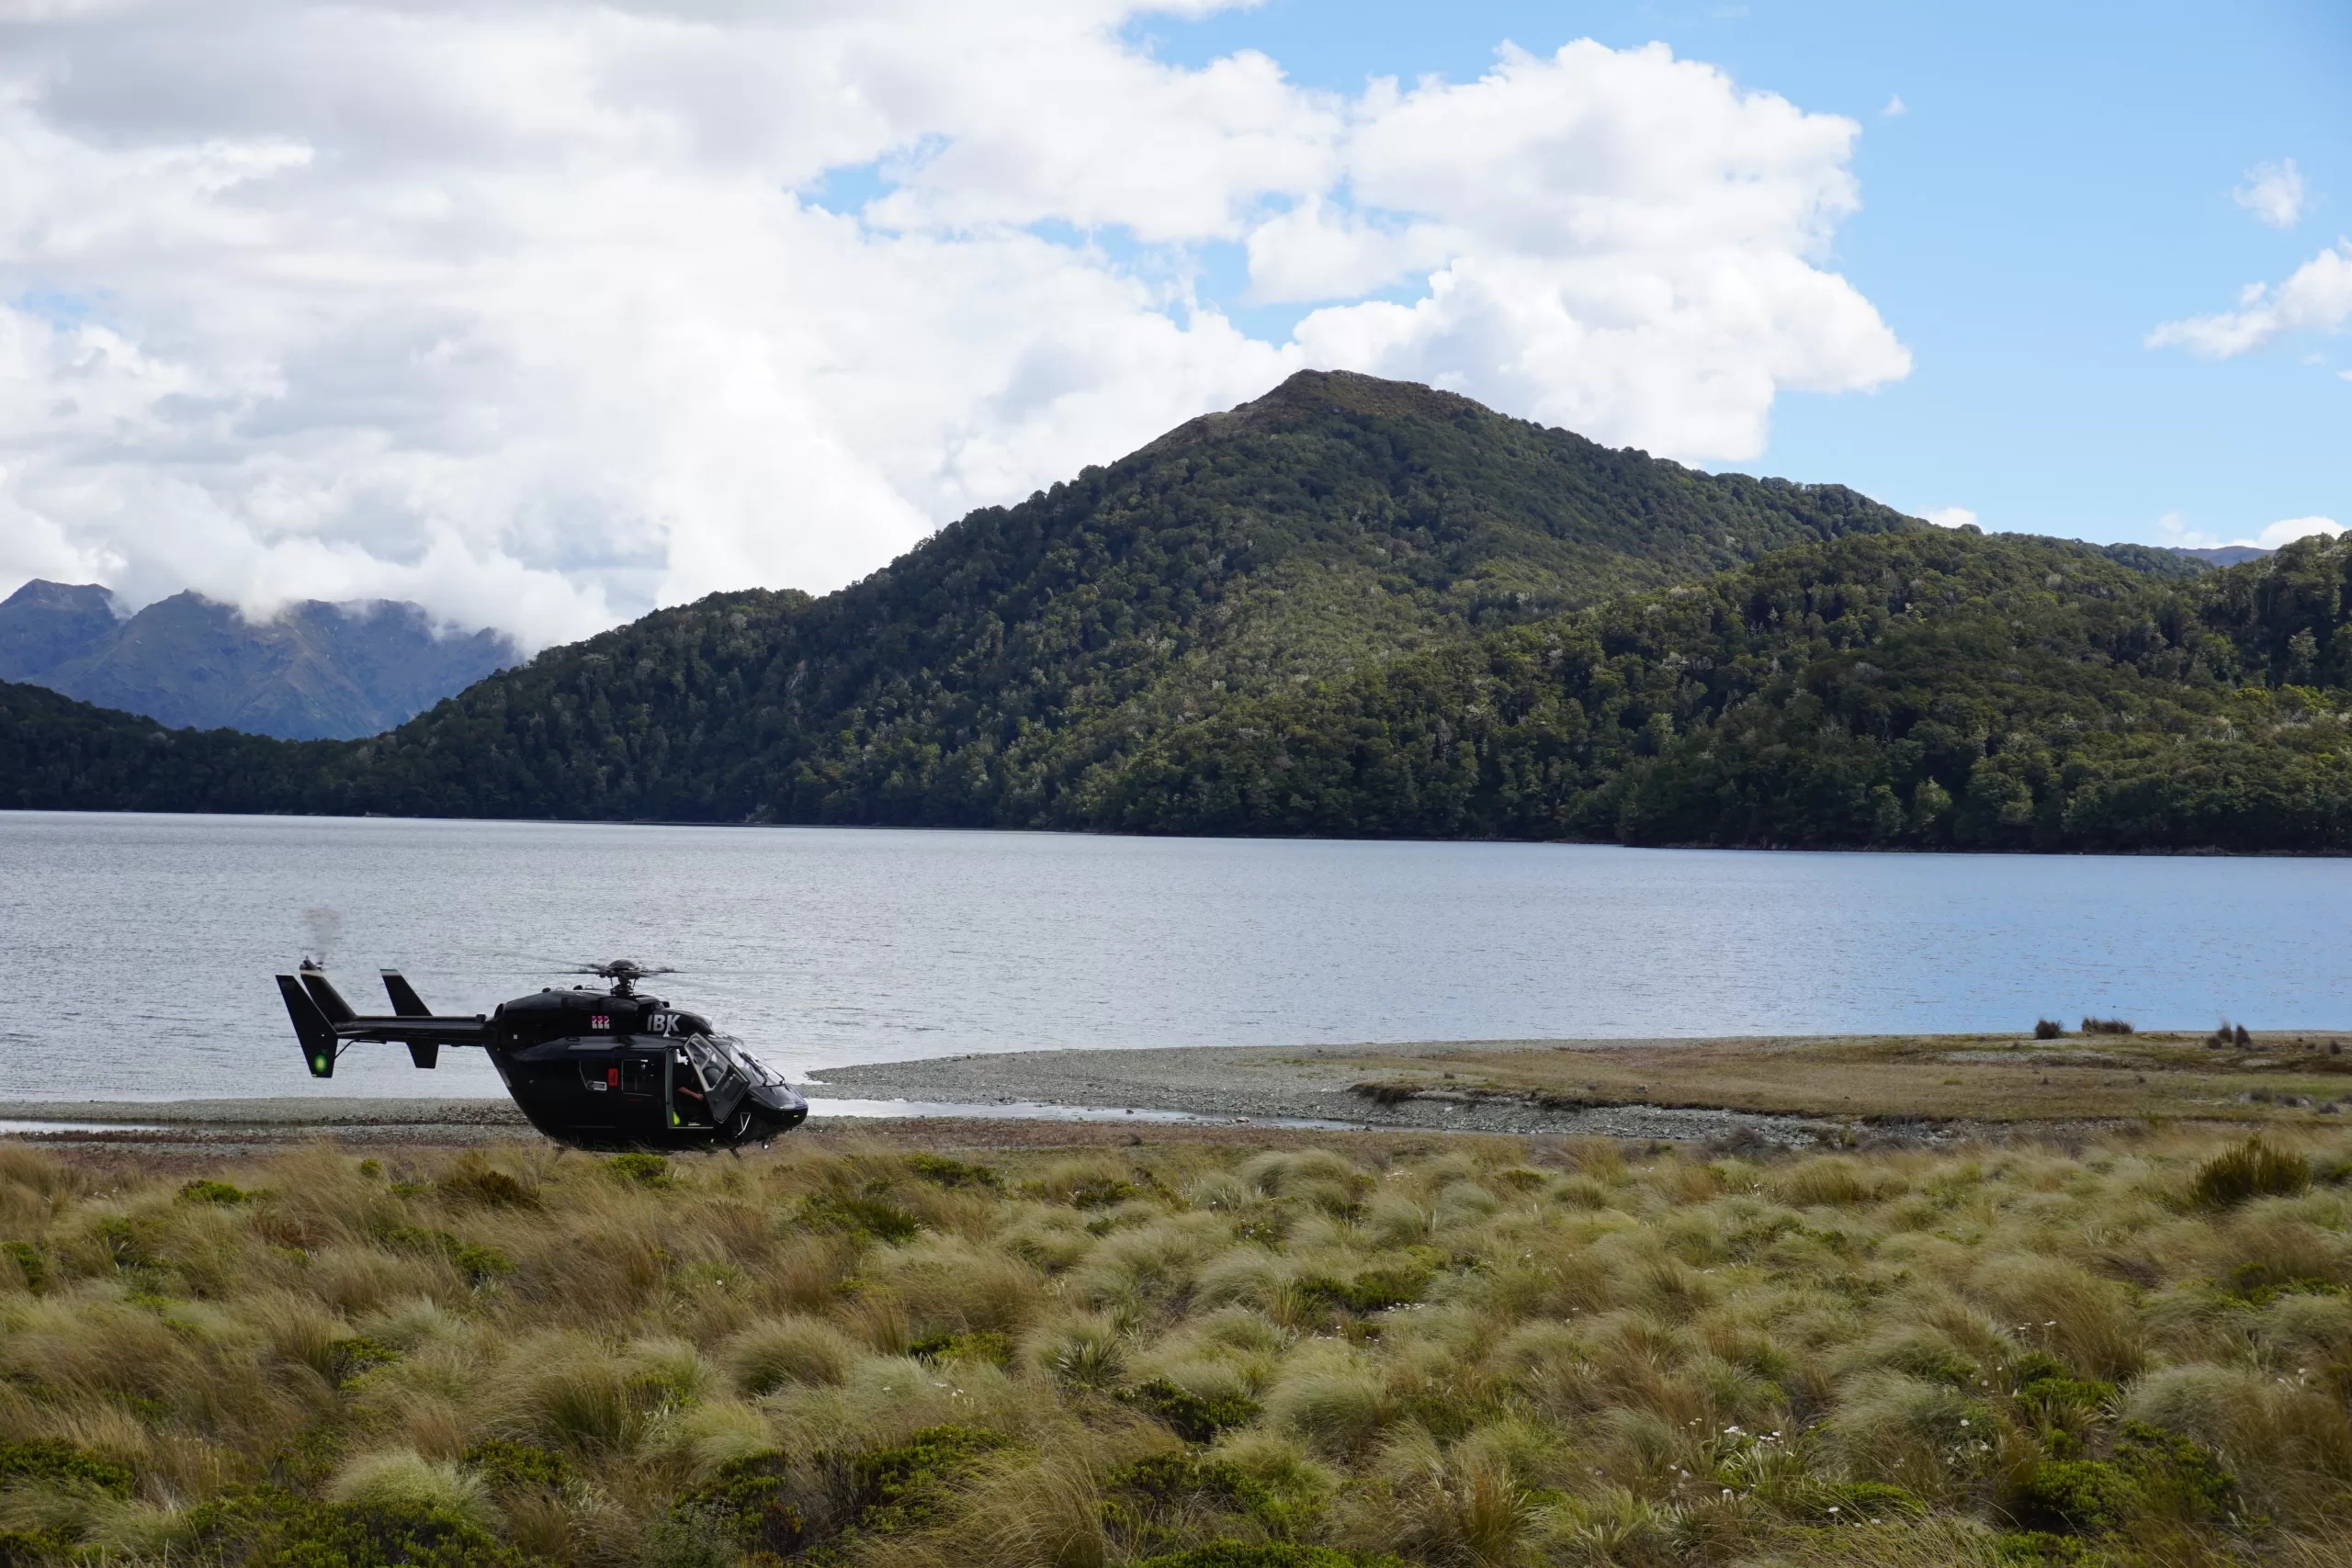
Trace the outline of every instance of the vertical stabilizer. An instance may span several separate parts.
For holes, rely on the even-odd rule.
[[[310,1074],[315,1078],[331,1078],[339,1045],[330,1022],[303,984],[291,975],[280,975],[276,977],[286,1006],[304,1052]]]
[[[403,1017],[430,1016],[430,1010],[411,985],[398,970],[387,969],[381,971],[382,981],[396,1015]]]
[[[333,1022],[348,1022],[358,1015],[331,985],[322,970],[306,967],[300,971],[300,983],[325,1019]]]

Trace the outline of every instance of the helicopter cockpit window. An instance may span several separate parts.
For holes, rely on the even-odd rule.
[[[714,1033],[708,1039],[726,1055],[736,1069],[751,1083],[781,1086],[786,1081],[781,1075],[743,1048],[740,1040],[732,1036]]]

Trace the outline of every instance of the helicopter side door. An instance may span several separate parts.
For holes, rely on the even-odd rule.
[[[659,1050],[632,1049],[628,1041],[615,1041],[613,1049],[594,1051],[574,1058],[581,1081],[581,1113],[586,1122],[622,1130],[650,1131],[662,1125],[663,1065]]]

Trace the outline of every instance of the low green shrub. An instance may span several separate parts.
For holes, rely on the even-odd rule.
[[[653,1522],[647,1532],[639,1561],[642,1568],[736,1568],[745,1557],[734,1538],[730,1521],[720,1510],[701,1505],[681,1504]],[[782,1561],[778,1555],[762,1552],[762,1561]]]
[[[47,1568],[48,1564],[67,1559],[75,1548],[72,1537],[54,1529],[0,1529],[0,1568]]]
[[[669,1187],[672,1182],[670,1161],[662,1155],[646,1152],[631,1152],[614,1156],[603,1161],[601,1168],[613,1179],[635,1186],[656,1190]]]
[[[2187,1437],[2133,1420],[2125,1424],[2116,1442],[2117,1463],[2132,1474],[2152,1500],[2179,1517],[2196,1520],[2219,1519],[2235,1506],[2237,1483],[2211,1450]]]
[[[1175,1545],[1183,1538],[1177,1532],[1194,1523],[1201,1512],[1264,1516],[1273,1500],[1266,1488],[1233,1464],[1203,1460],[1185,1453],[1160,1453],[1122,1466],[1105,1477],[1101,1506],[1104,1527],[1135,1555]]]
[[[1202,1496],[1228,1506],[1242,1506],[1264,1494],[1264,1488],[1230,1462],[1204,1460],[1185,1452],[1154,1454],[1113,1470],[1103,1480],[1104,1490],[1114,1497],[1160,1507],[1173,1507]]]
[[[329,1371],[332,1381],[340,1388],[368,1371],[401,1359],[401,1353],[397,1348],[370,1337],[354,1336],[333,1341],[330,1351]]]
[[[2033,1465],[2013,1484],[2007,1507],[2016,1521],[2037,1533],[2101,1534],[2119,1527],[2141,1502],[2140,1489],[2118,1465],[2092,1460],[2044,1460]]]
[[[561,1488],[573,1478],[571,1463],[563,1454],[516,1440],[494,1438],[472,1445],[460,1457],[460,1463],[474,1472],[493,1495]]]
[[[673,1541],[673,1561],[684,1562],[680,1549],[689,1539],[723,1542],[730,1554],[718,1560],[724,1568],[730,1568],[741,1552],[770,1552],[781,1557],[800,1551],[807,1541],[803,1514],[786,1499],[779,1455],[752,1456],[726,1464],[712,1478],[680,1499],[667,1517]]]
[[[904,1164],[916,1177],[943,1188],[978,1190],[993,1192],[1002,1191],[1003,1182],[998,1172],[990,1168],[930,1153],[915,1152],[903,1156]]]
[[[1404,1269],[1376,1269],[1363,1271],[1345,1280],[1315,1275],[1297,1281],[1292,1291],[1302,1305],[1311,1308],[1341,1309],[1360,1315],[1417,1302],[1429,1283],[1430,1274],[1425,1270]]]
[[[1093,1210],[1113,1207],[1141,1196],[1143,1191],[1134,1184],[1115,1178],[1097,1177],[1080,1182],[1071,1191],[1069,1201],[1070,1206],[1083,1210]]]
[[[932,1521],[950,1484],[982,1457],[1011,1446],[1011,1439],[989,1430],[956,1426],[940,1426],[917,1432],[901,1444],[860,1453],[851,1466],[858,1529],[878,1534],[908,1530]]]
[[[186,1528],[200,1561],[232,1562],[243,1568],[528,1568],[525,1555],[471,1521],[439,1509],[328,1503],[310,1500],[273,1486],[224,1495],[189,1511]]]
[[[178,1196],[183,1201],[227,1206],[233,1206],[247,1201],[251,1194],[229,1182],[200,1178],[187,1181],[180,1187]]]
[[[1245,1542],[1223,1539],[1191,1550],[1144,1559],[1136,1563],[1134,1568],[1405,1568],[1400,1560],[1387,1556],[1369,1556],[1330,1548],[1278,1542]]]
[[[1121,1393],[1118,1397],[1159,1419],[1188,1443],[1208,1444],[1223,1430],[1247,1426],[1257,1418],[1263,1408],[1255,1401],[1236,1393],[1203,1398],[1164,1379],[1157,1379]]]
[[[2132,1421],[2120,1433],[2111,1461],[2057,1457],[2038,1461],[2015,1481],[2005,1502],[2011,1517],[2032,1534],[2098,1535],[2122,1529],[2133,1517],[2152,1508],[2191,1522],[2220,1518],[2234,1502],[2235,1482],[2209,1450],[2187,1438]]]
[[[40,1249],[31,1244],[20,1241],[12,1241],[0,1245],[0,1252],[4,1252],[16,1262],[26,1281],[28,1290],[38,1295],[44,1291],[49,1281],[49,1268]]]
[[[2117,1385],[2109,1382],[2075,1379],[2070,1369],[2054,1358],[2040,1352],[2030,1352],[2011,1364],[2010,1372],[2018,1398],[2046,1408],[2064,1406],[2092,1412],[2110,1405],[2118,1396]]]
[[[0,1486],[25,1480],[122,1497],[129,1497],[134,1480],[130,1467],[116,1459],[88,1450],[60,1439],[46,1438],[0,1444]]]

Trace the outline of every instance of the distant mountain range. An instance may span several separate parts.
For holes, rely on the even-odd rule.
[[[2266,558],[2273,554],[2271,550],[2251,546],[2227,546],[2208,547],[2169,547],[2171,553],[2199,560],[2217,567],[2235,566]]]
[[[2180,552],[1934,528],[1840,487],[1704,473],[1502,416],[1447,392],[1347,374],[1303,373],[1253,403],[1199,420],[1013,507],[978,510],[859,583],[823,597],[757,590],[710,595],[503,671],[387,733],[349,743],[177,732],[29,687],[0,685],[0,807],[1040,828],[1173,833],[1577,839],[1646,843],[2098,850],[2352,850],[2352,547],[2316,538],[2228,569]]]
[[[346,605],[306,601],[268,622],[247,622],[232,607],[185,592],[123,616],[107,588],[34,580],[0,604],[0,680],[34,683],[96,705],[145,716],[172,728],[229,728],[291,739],[351,739],[388,729],[517,660],[512,642],[494,631],[439,637],[420,605],[384,601]]]

